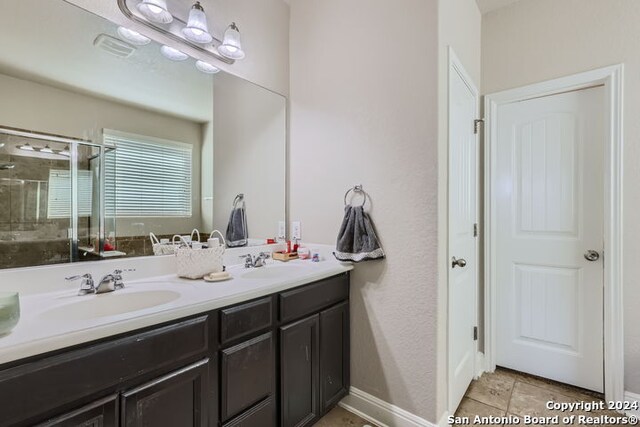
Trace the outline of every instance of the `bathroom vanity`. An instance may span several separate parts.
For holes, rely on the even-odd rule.
[[[177,315],[181,317],[137,329],[141,318],[152,323],[156,312],[149,308],[144,316],[135,316],[116,322],[121,327],[134,327],[130,331],[7,362],[0,365],[0,426],[236,426],[255,427],[312,425],[349,392],[349,266],[332,265],[286,282],[275,280],[238,279],[238,283],[216,284],[230,289],[224,296],[218,295],[210,299],[205,291],[198,292],[201,300],[197,305],[187,297],[170,304],[159,319]],[[120,295],[135,295],[134,290],[152,286],[147,279],[145,284],[134,284]],[[289,267],[272,267],[248,272],[268,276],[268,272]],[[26,326],[13,332],[19,335],[28,331],[30,326],[27,318]],[[89,333],[76,325],[77,333],[85,337]],[[91,303],[77,296],[73,304]],[[91,297],[104,299],[116,296],[116,291],[110,295]],[[181,285],[162,283],[164,289]],[[94,323],[97,331],[108,326]],[[199,289],[187,289],[194,297]],[[235,304],[219,306],[233,299]],[[193,314],[181,316],[190,310]]]

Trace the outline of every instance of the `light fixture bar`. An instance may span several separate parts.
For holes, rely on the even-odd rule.
[[[202,45],[192,42],[164,28],[154,25],[153,23],[141,18],[131,11],[127,3],[127,0],[117,0],[117,3],[120,10],[129,20],[161,33],[163,35],[177,42],[183,43],[196,50],[212,57],[219,61],[230,65],[235,63],[234,59],[224,57],[224,56],[217,52],[217,46],[212,46],[211,48],[207,48]],[[186,26],[187,23],[174,16],[174,22],[178,23],[182,26]],[[213,43],[220,46],[223,42],[212,35]]]

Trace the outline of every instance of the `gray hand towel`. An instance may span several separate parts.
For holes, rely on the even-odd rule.
[[[231,212],[226,232],[226,242],[228,247],[240,247],[247,246],[248,242],[248,232],[246,222],[246,215],[244,206],[241,207],[233,208]]]
[[[373,224],[369,216],[364,210],[362,206],[353,206],[349,205],[345,207],[345,215],[339,232],[336,249],[334,256],[341,261],[350,261],[357,262],[384,258],[385,254],[377,238]]]

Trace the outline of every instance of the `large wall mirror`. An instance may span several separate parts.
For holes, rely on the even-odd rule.
[[[61,0],[22,0],[0,2],[0,13],[7,18],[0,29],[3,46],[0,53],[0,269],[121,257],[153,255],[150,232],[160,240],[201,230],[203,242],[214,229],[220,230],[232,246],[262,244],[277,233],[279,221],[285,221],[286,98],[226,73],[208,74],[197,69],[193,59],[177,60],[181,52],[162,50],[155,42],[138,46],[124,41],[115,24]]]

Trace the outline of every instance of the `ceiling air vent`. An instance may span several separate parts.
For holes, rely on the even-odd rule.
[[[110,36],[105,34],[100,34],[94,41],[94,46],[95,46],[115,56],[122,58],[128,58],[136,51],[136,47],[119,39]]]

